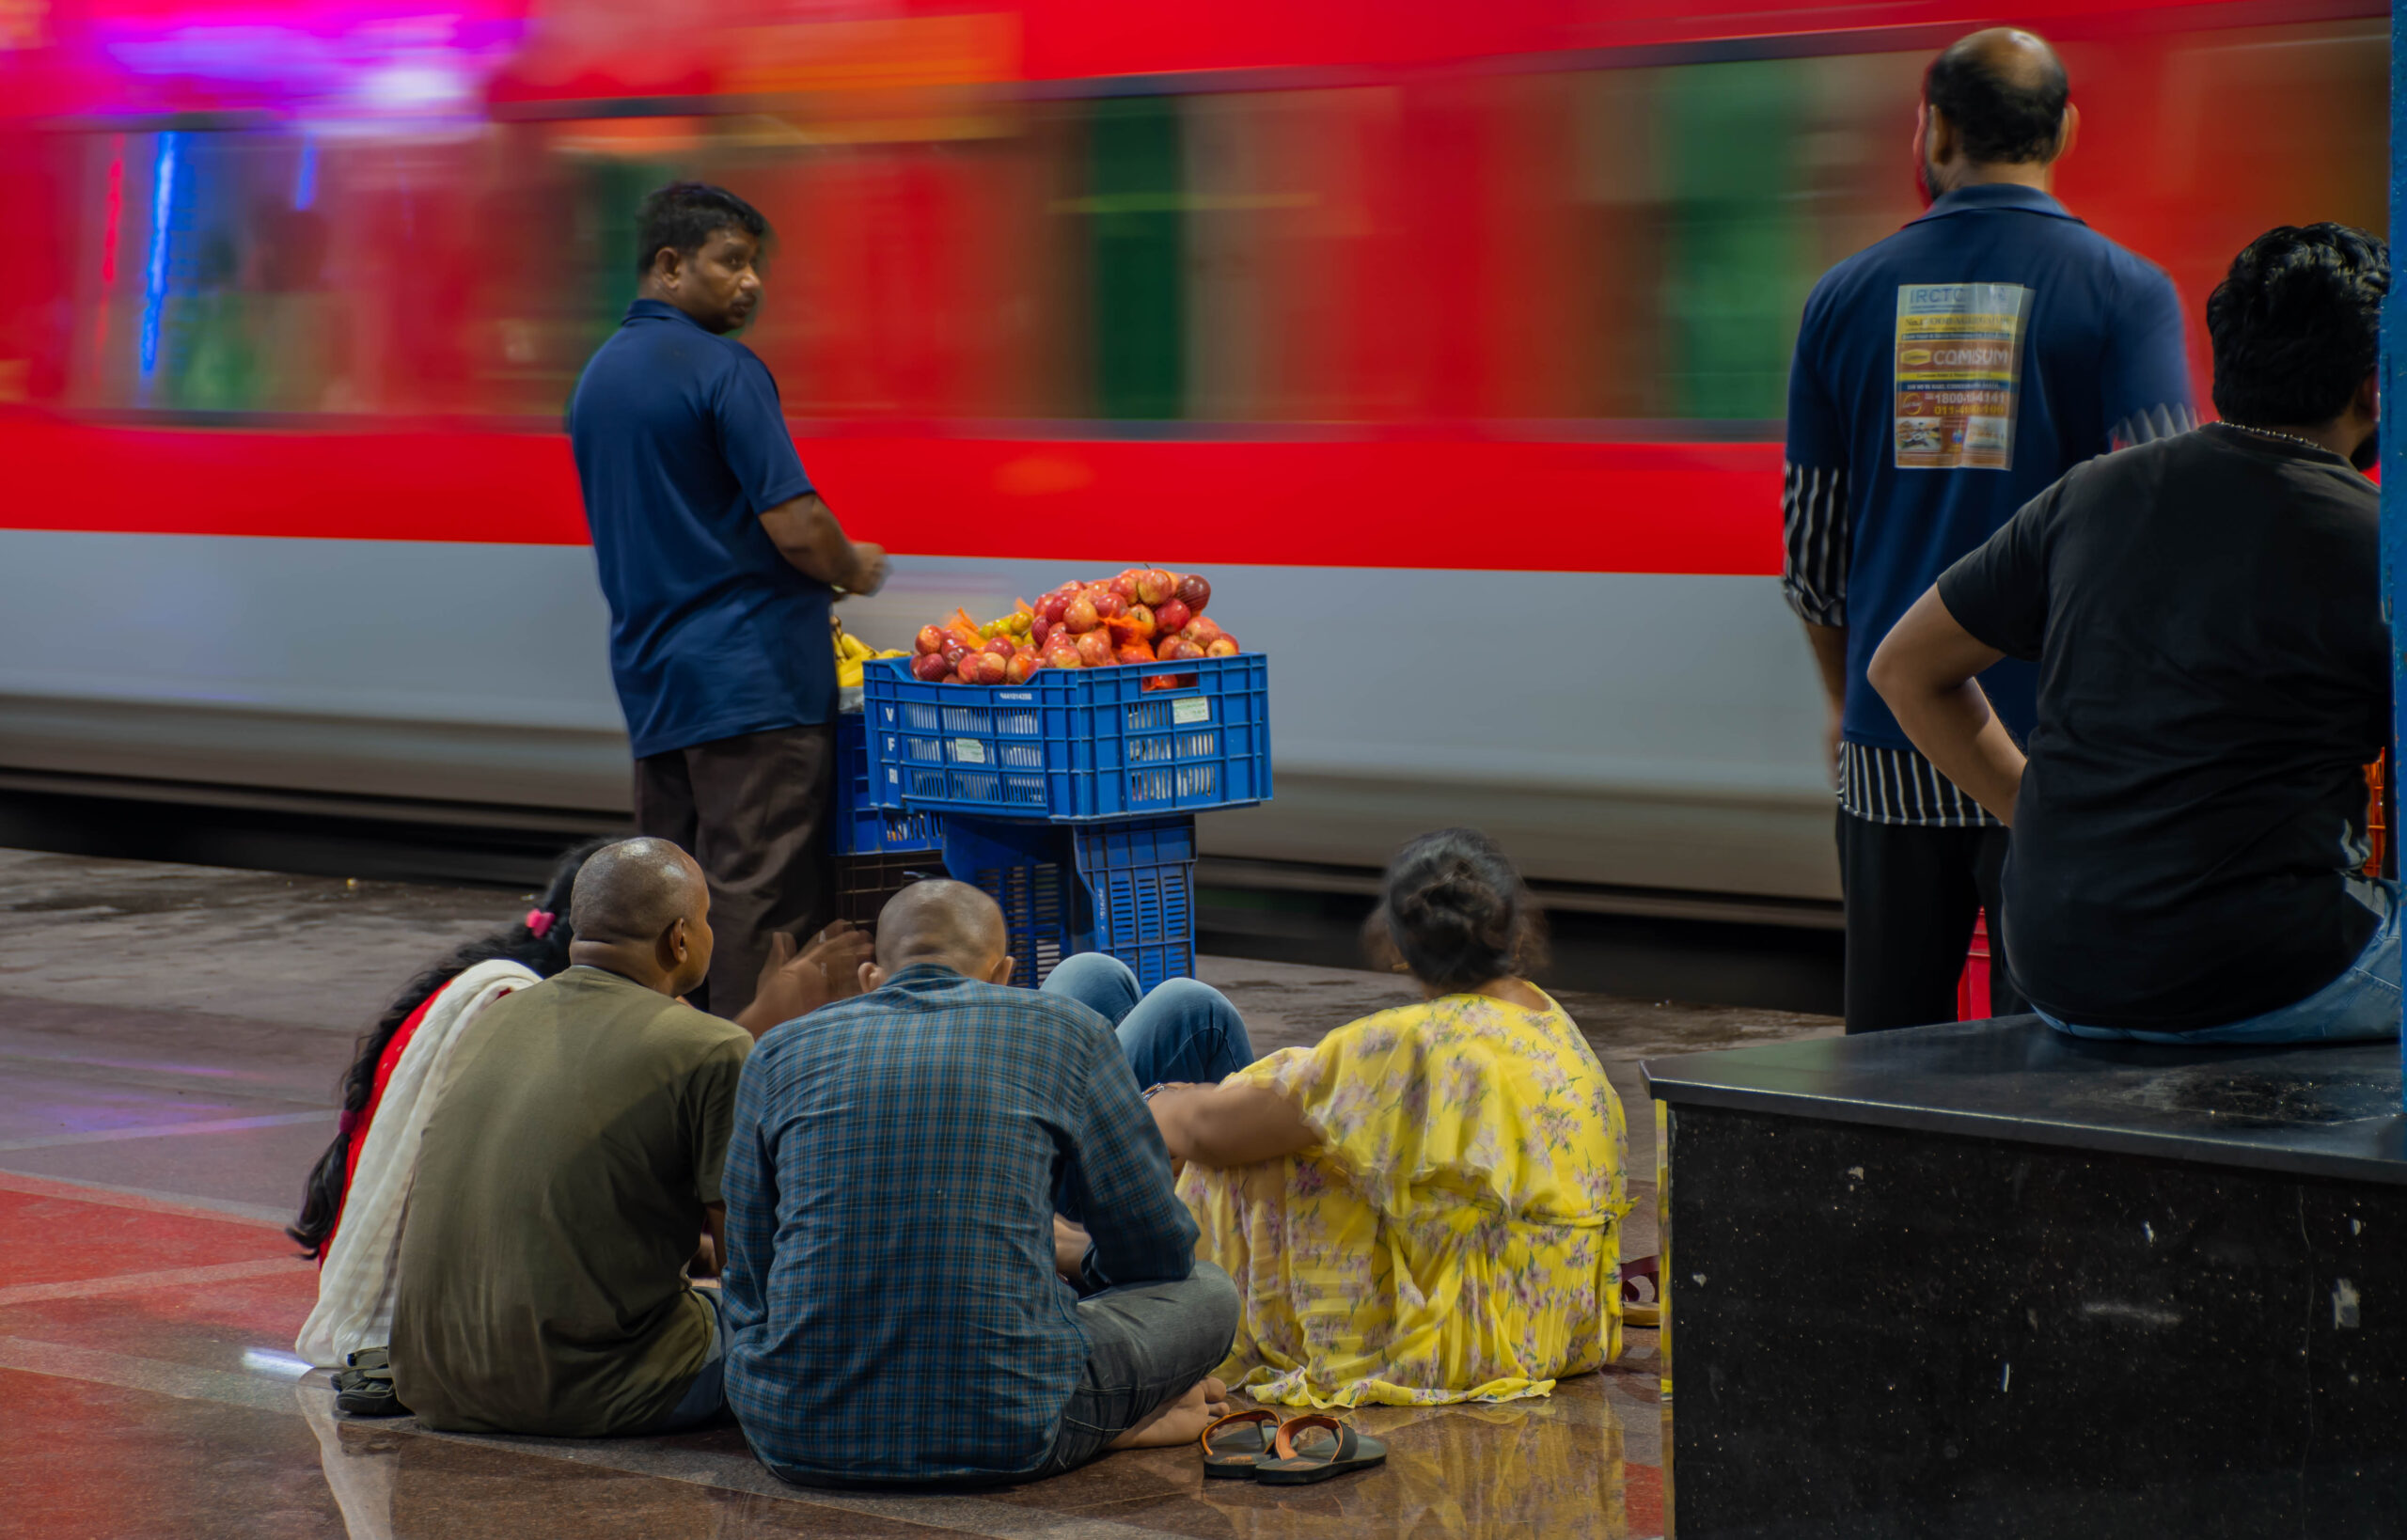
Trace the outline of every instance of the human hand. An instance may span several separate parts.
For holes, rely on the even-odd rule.
[[[832,998],[829,982],[818,961],[801,950],[791,934],[772,932],[768,955],[756,982],[755,998],[734,1019],[757,1039],[774,1027],[815,1010]]]
[[[860,993],[860,966],[873,957],[873,937],[870,932],[841,919],[821,931],[800,955],[817,965],[826,977],[829,1001],[853,998]]]
[[[844,586],[849,593],[864,597],[873,595],[881,589],[888,576],[889,559],[882,546],[870,542],[853,542],[854,571]]]
[[[1075,1285],[1081,1282],[1083,1261],[1091,1240],[1088,1233],[1057,1214],[1053,1218],[1054,1239],[1057,1271],[1064,1280]]]

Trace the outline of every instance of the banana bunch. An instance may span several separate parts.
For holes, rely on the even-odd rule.
[[[904,657],[905,653],[898,650],[877,651],[847,633],[838,620],[833,624],[833,639],[839,685],[842,688],[857,688],[863,684],[863,662],[873,659]]]

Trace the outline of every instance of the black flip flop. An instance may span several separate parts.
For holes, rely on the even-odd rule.
[[[1222,1416],[1204,1430],[1200,1439],[1204,1476],[1212,1479],[1252,1479],[1259,1461],[1269,1452],[1272,1435],[1279,1422],[1279,1414],[1261,1407]]]
[[[1256,1480],[1264,1485],[1305,1485],[1383,1463],[1388,1452],[1383,1442],[1359,1434],[1351,1425],[1324,1414],[1308,1414],[1289,1420],[1279,1428],[1274,1443],[1276,1457],[1259,1461],[1254,1468]],[[1332,1439],[1316,1441],[1309,1451],[1298,1449],[1296,1434],[1317,1429],[1333,1433]]]
[[[333,1375],[337,1409],[357,1417],[390,1417],[409,1414],[395,1391],[388,1348],[363,1348],[346,1356],[346,1367]]]

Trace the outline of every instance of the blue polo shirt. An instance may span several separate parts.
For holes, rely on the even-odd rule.
[[[637,300],[615,333],[590,359],[572,397],[567,418],[601,581],[611,613],[611,663],[635,756],[639,758],[733,736],[832,720],[836,690],[830,627],[831,589],[792,568],[759,524],[759,513],[812,490],[786,427],[773,376],[748,347],[708,332],[666,302]]]
[[[1821,586],[1839,588],[1850,665],[1843,733],[1851,742],[1898,750],[1911,746],[1864,674],[1872,652],[1904,611],[1951,565],[2076,464],[2105,452],[2117,441],[2140,442],[2189,424],[2190,388],[2179,301],[2165,274],[2090,229],[2042,191],[2012,184],[1978,184],[1943,195],[1922,218],[1830,270],[1814,289],[1803,314],[1790,380],[1786,442],[1792,484],[1837,488],[1833,570]],[[2017,741],[2026,740],[2035,717],[2037,668],[2010,659],[1980,676],[1986,692]],[[1791,592],[1815,556],[1792,557]]]

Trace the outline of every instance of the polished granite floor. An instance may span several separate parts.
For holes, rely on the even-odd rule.
[[[846,1497],[785,1487],[758,1468],[732,1430],[672,1438],[591,1441],[462,1438],[336,1417],[323,1379],[288,1356],[315,1277],[276,1231],[333,1123],[332,1090],[356,1033],[397,982],[449,943],[524,911],[511,894],[0,853],[0,1533],[100,1540],[121,1536],[670,1536],[976,1534],[1106,1540],[1148,1536],[1650,1536],[1661,1531],[1660,1427],[1654,1333],[1632,1330],[1622,1362],[1536,1400],[1496,1406],[1363,1410],[1360,1424],[1391,1443],[1385,1469],[1286,1492],[1203,1479],[1190,1451],[1125,1453],[1053,1481],[971,1497]],[[1635,1076],[1639,1058],[1834,1030],[1828,1020],[1572,995],[1566,998],[1633,1113],[1632,1171],[1651,1176],[1650,1115]],[[1305,1041],[1399,997],[1399,982],[1370,974],[1211,958],[1200,970],[1238,1000],[1262,1048]],[[1652,1185],[1635,1182],[1628,1255],[1652,1249]]]

